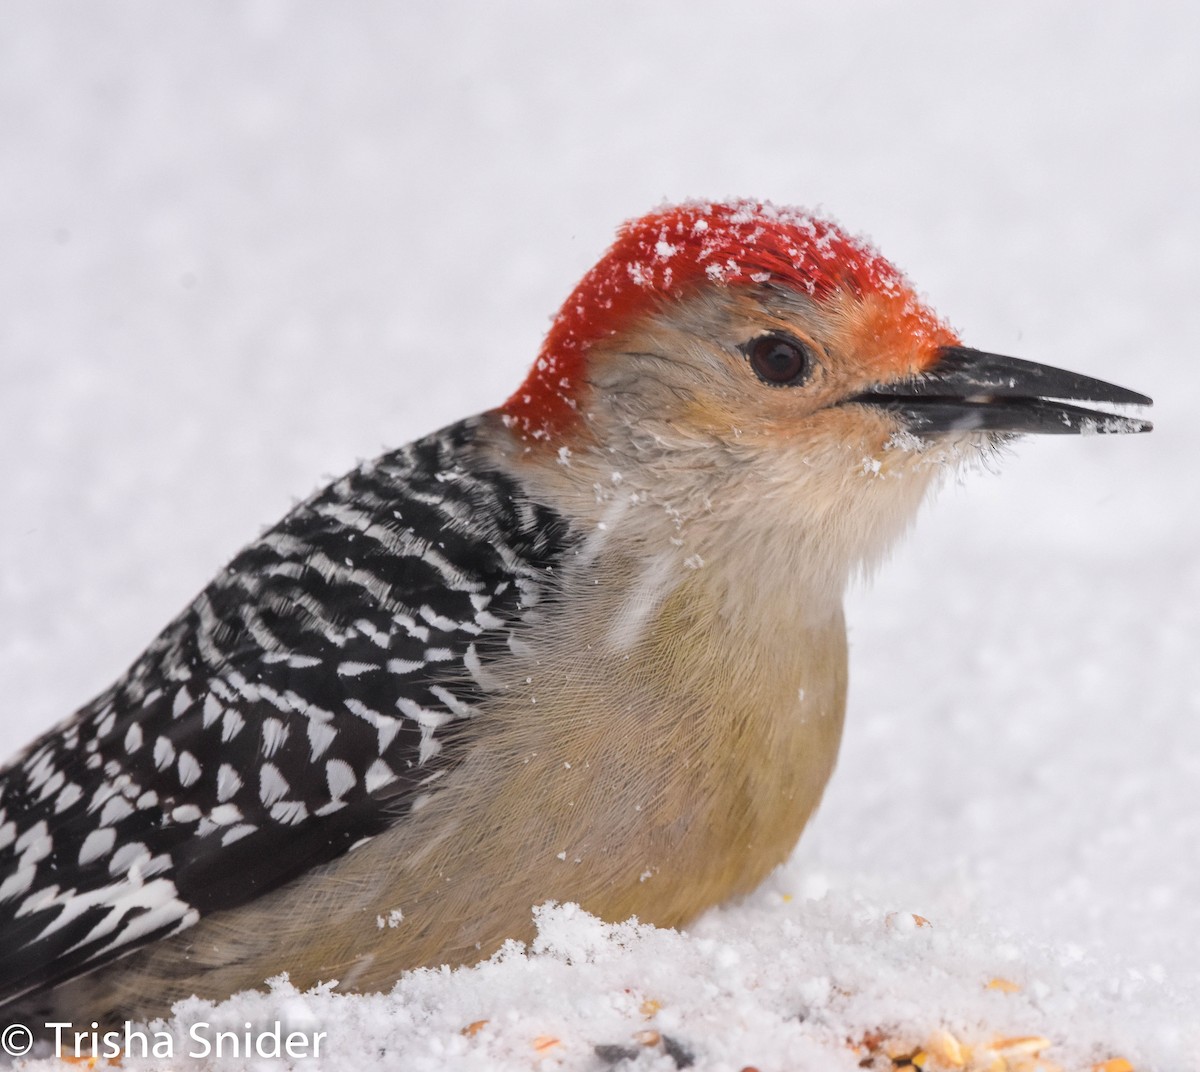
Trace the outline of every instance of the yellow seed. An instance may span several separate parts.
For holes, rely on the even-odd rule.
[[[919,1069],[924,1069],[929,1060],[929,1055],[923,1050],[912,1055],[910,1059],[910,1063]]]
[[[657,1046],[661,1041],[661,1036],[658,1031],[651,1029],[644,1029],[635,1033],[633,1037],[641,1046],[652,1047]]]
[[[997,1039],[992,1044],[993,1050],[1004,1051],[1008,1054],[1023,1054],[1036,1055],[1042,1050],[1052,1045],[1051,1040],[1040,1036],[1023,1036]]]
[[[536,1038],[533,1043],[533,1047],[536,1052],[543,1053],[548,1051],[560,1045],[560,1041],[557,1037],[543,1035]]]
[[[654,1017],[662,1007],[661,1003],[653,999],[646,999],[641,1004],[639,1010],[642,1016],[648,1019]]]
[[[998,977],[990,980],[987,984],[986,988],[992,990],[997,990],[1006,993],[1014,993],[1019,992],[1021,988],[1019,984],[1004,978]]]
[[[490,1022],[485,1019],[472,1022],[462,1029],[461,1034],[468,1037],[472,1037],[478,1033],[481,1029]]]
[[[964,1048],[951,1033],[943,1029],[938,1029],[929,1039],[925,1048],[939,1063],[955,1068],[963,1068],[967,1059],[964,1053]]]
[[[1134,1072],[1133,1065],[1127,1060],[1120,1057],[1115,1057],[1099,1063],[1093,1066],[1093,1072]]]

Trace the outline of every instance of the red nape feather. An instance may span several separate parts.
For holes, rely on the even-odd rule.
[[[571,293],[556,317],[527,380],[500,409],[507,423],[527,439],[550,440],[578,417],[576,399],[588,349],[616,333],[664,299],[677,297],[696,284],[730,285],[771,284],[786,286],[819,298],[840,288],[855,294],[912,295],[905,277],[866,242],[849,237],[836,224],[802,210],[749,200],[724,203],[690,202],[664,209],[623,224],[614,243]]]

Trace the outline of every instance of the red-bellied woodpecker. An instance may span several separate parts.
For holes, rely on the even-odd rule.
[[[1084,376],[965,348],[876,251],[817,216],[754,202],[672,206],[630,223],[564,304],[526,381],[506,403],[365,464],[308,500],[237,556],[110,689],[20,755],[0,779],[0,1006],[65,1010],[75,1020],[149,1015],[190,994],[219,998],[286,970],[300,987],[335,978],[344,990],[378,990],[415,965],[471,962],[530,932],[532,905],[571,900],[604,917],[675,925],[756,884],[791,852],[832,771],[841,733],[847,673],[842,593],[850,573],[888,549],[939,474],[1016,432],[1146,431],[1150,424],[1058,401],[1149,404],[1146,397]]]

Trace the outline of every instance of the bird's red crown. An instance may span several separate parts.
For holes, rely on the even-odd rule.
[[[614,243],[576,287],[557,314],[529,376],[500,409],[510,424],[526,439],[549,439],[576,419],[578,390],[589,350],[665,300],[679,297],[698,285],[777,285],[822,298],[840,289],[858,297],[873,293],[897,299],[912,319],[909,330],[943,338],[946,329],[916,301],[905,277],[864,240],[850,237],[834,223],[799,209],[746,200],[723,203],[689,202],[665,208],[623,224]]]

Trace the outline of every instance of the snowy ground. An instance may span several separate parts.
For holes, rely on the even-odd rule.
[[[1142,1070],[1200,1068],[1200,557],[1193,409],[1199,396],[1200,80],[1195,6],[757,3],[571,4],[72,3],[14,0],[0,10],[0,751],[8,754],[109,683],[232,552],[324,476],[504,397],[523,373],[551,313],[621,220],[669,198],[740,195],[821,207],[878,242],[973,345],[1083,370],[1154,395],[1157,430],[1146,438],[1024,441],[1001,468],[946,492],[875,581],[851,597],[853,680],[845,750],[824,806],[791,862],[747,903],[713,912],[687,935],[602,925],[550,911],[538,946],[470,971],[413,973],[390,998],[255,996],[215,1012],[183,1007],[172,1030],[203,1022],[283,1019],[329,1031],[320,1068],[604,1068],[593,1046],[638,1046],[633,1033],[653,1029],[686,1046],[705,1070],[855,1068],[846,1040],[880,1028],[914,1045],[941,1028],[978,1047],[1001,1036],[1047,1035],[1046,1059],[1072,1069],[1120,1055]],[[676,1067],[663,1045],[642,1047],[637,1069]]]

